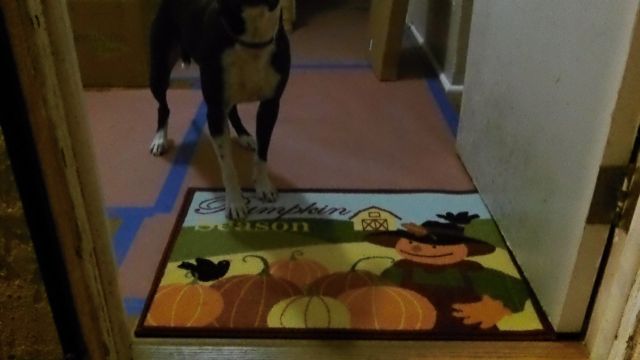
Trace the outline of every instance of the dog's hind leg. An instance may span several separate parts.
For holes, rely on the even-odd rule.
[[[259,106],[257,117],[257,149],[254,167],[254,180],[256,195],[258,198],[268,202],[274,202],[277,198],[278,194],[276,189],[271,182],[268,175],[267,160],[268,151],[272,134],[279,112],[279,98],[274,98],[268,100],[262,101]]]
[[[170,77],[172,69],[178,60],[179,56],[178,48],[171,32],[169,21],[164,20],[168,17],[162,8],[154,20],[152,25],[150,41],[150,70],[149,83],[151,92],[158,103],[157,116],[157,129],[151,144],[148,150],[155,156],[161,156],[168,148],[167,134],[168,121],[170,113],[166,94],[169,87]]]
[[[229,112],[229,120],[237,135],[239,143],[244,147],[255,151],[257,148],[256,142],[255,140],[248,131],[243,125],[240,117],[238,113],[237,107],[238,106],[234,105]]]

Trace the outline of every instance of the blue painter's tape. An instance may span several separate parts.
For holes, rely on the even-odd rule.
[[[371,69],[371,65],[367,62],[346,62],[344,63],[301,63],[293,64],[292,67],[293,70],[349,70],[364,69],[366,70]]]
[[[141,298],[137,298],[125,297],[124,300],[124,307],[127,315],[132,316],[139,316],[142,312],[145,304],[145,300]]]
[[[107,209],[108,216],[111,218],[118,218],[122,222],[113,236],[113,245],[116,258],[118,265],[122,264],[135,238],[144,219],[155,214],[155,209],[148,207],[119,207],[117,208],[113,207]]]
[[[426,80],[428,88],[433,95],[447,124],[452,132],[455,137],[457,134],[459,122],[459,117],[457,111],[453,108],[439,79],[435,78],[427,78]]]
[[[177,152],[168,175],[153,208],[159,213],[169,213],[173,208],[177,199],[181,186],[185,178],[199,139],[206,123],[206,106],[203,102],[199,107],[196,115],[191,125],[177,150]]]
[[[108,207],[106,211],[109,217],[115,217],[124,218],[132,214],[145,213],[152,214],[155,210],[151,207],[125,206],[119,207]]]
[[[122,264],[128,253],[132,243],[141,226],[143,221],[147,215],[146,212],[131,211],[123,214],[122,223],[113,237],[113,243],[116,260],[118,265]]]

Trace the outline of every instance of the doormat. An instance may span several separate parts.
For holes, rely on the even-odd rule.
[[[477,193],[449,193],[414,191],[282,191],[276,203],[265,203],[245,192],[249,215],[247,221],[229,222],[224,218],[224,191],[217,189],[189,189],[136,329],[136,335],[143,337],[212,337],[406,339],[499,339],[549,340],[554,334],[535,297],[510,253],[489,213]]]

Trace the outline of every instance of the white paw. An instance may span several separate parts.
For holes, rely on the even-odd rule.
[[[255,190],[257,198],[263,201],[268,202],[274,202],[278,199],[278,194],[277,190],[270,181],[268,177],[264,176],[257,179],[255,183]]]
[[[149,148],[150,153],[154,156],[160,156],[167,150],[168,146],[167,135],[167,131],[163,129],[158,131],[155,135],[151,144]]]
[[[230,220],[244,220],[247,216],[247,208],[245,202],[241,194],[235,195],[227,194],[226,201],[225,206],[226,204],[226,218]]]
[[[238,137],[238,141],[242,147],[255,151],[257,148],[257,144],[255,139],[250,135],[242,135]]]
[[[266,162],[258,159],[256,159],[254,165],[254,180],[256,196],[259,199],[266,202],[274,202],[277,200],[278,194],[276,189],[271,182],[268,175],[268,171]]]

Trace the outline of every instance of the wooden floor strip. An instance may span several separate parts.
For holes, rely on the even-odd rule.
[[[263,341],[251,340],[187,340],[165,339],[136,339],[134,346],[134,359],[198,359],[273,360],[299,359],[312,360],[318,359],[345,360],[357,360],[361,359],[374,360],[389,360],[486,359],[500,359],[531,360],[535,359],[560,360],[589,359],[586,349],[581,342],[466,342],[416,341],[398,342],[376,341],[323,341],[267,340]]]

